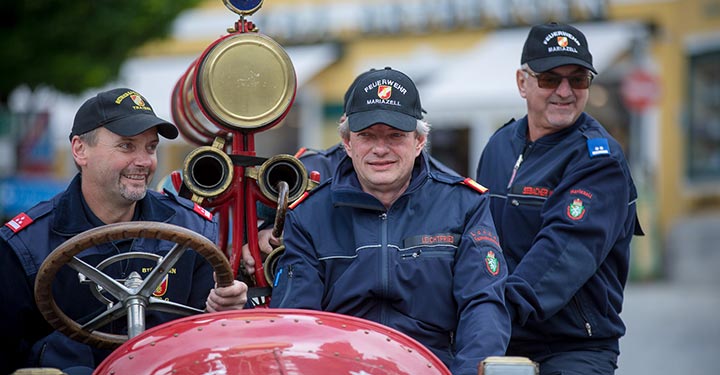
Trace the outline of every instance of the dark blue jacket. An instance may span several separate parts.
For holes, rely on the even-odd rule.
[[[387,211],[375,197],[362,191],[349,157],[344,159],[331,179],[313,190],[307,199],[288,212],[284,235],[285,253],[280,259],[270,307],[301,308],[328,311],[360,317],[381,323],[405,333],[431,349],[456,374],[477,374],[477,364],[487,356],[504,354],[509,337],[510,322],[503,295],[507,270],[488,208],[489,198],[463,183],[463,178],[429,170],[427,156],[424,152],[416,161],[409,187]]]
[[[492,201],[491,210],[510,273],[507,281],[506,300],[513,317],[512,346],[517,343],[549,342],[574,342],[582,346],[593,340],[607,340],[617,351],[617,339],[625,333],[625,327],[620,317],[624,288],[628,274],[630,241],[636,228],[636,192],[627,163],[620,146],[597,121],[583,113],[573,126],[541,138],[531,143],[527,141],[527,117],[507,124],[493,135],[484,150],[478,166],[477,181],[489,188]]]
[[[50,252],[71,237],[102,224],[87,207],[80,192],[80,175],[77,175],[65,192],[59,194],[49,201],[43,202],[24,212],[33,222],[19,229],[9,223],[0,228],[0,279],[3,286],[0,290],[0,298],[3,302],[0,318],[4,325],[0,353],[0,374],[6,374],[21,366],[44,366],[62,368],[81,365],[94,368],[110,352],[90,348],[52,330],[40,314],[34,302],[34,281],[39,267]],[[165,222],[189,228],[216,242],[218,231],[218,223],[194,211],[194,203],[184,199],[149,191],[146,197],[138,202],[135,220]],[[209,291],[213,286],[212,269],[202,256],[189,249],[168,275],[167,290],[155,296],[202,309]],[[56,301],[65,314],[76,320],[82,320],[103,307],[91,293],[89,286],[79,285],[77,273],[65,267],[56,276],[54,287]],[[122,251],[141,251],[164,255],[174,244],[170,242],[145,239],[136,239],[89,248],[78,255],[92,266]],[[135,270],[144,277],[153,265],[154,261],[135,259],[115,263],[102,271],[119,278]],[[178,316],[148,311],[146,324],[148,328]],[[121,318],[102,331],[117,334],[126,334],[126,318]]]

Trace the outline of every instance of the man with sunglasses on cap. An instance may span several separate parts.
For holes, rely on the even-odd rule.
[[[0,299],[4,304],[0,317],[4,325],[0,354],[0,373],[7,374],[20,367],[49,367],[63,369],[69,374],[88,374],[111,352],[89,347],[53,330],[39,313],[33,294],[34,282],[39,268],[47,256],[57,247],[74,236],[93,228],[108,224],[135,221],[158,221],[177,225],[193,230],[216,243],[219,223],[208,212],[190,201],[170,194],[164,195],[148,189],[157,166],[157,149],[160,136],[170,139],[178,137],[178,131],[174,125],[156,116],[149,102],[133,89],[119,88],[100,93],[86,101],[76,114],[70,137],[72,155],[79,172],[64,192],[20,214],[0,228],[0,283],[5,286],[0,289]],[[231,286],[214,288],[213,268],[196,251],[187,251],[174,266],[163,285],[167,287],[154,293],[156,297],[208,311],[240,309],[245,305],[247,286],[236,280]],[[78,272],[58,272],[54,284],[54,296],[69,316],[80,319],[96,316],[105,306],[97,300],[89,288],[78,284]],[[133,251],[150,252],[162,255],[168,251],[154,248],[154,240],[138,241],[127,239],[89,248],[77,256],[93,266],[112,256]],[[146,277],[154,263],[135,258],[110,264],[103,272],[118,279],[126,279],[132,271]],[[177,315],[153,311],[146,314],[146,326],[150,327],[174,319]],[[121,318],[111,324],[110,333],[127,334],[126,326]]]
[[[621,147],[598,122],[584,111],[595,69],[585,35],[574,26],[549,23],[532,27],[525,43],[516,79],[519,93],[527,102],[527,115],[519,120],[512,120],[494,134],[483,151],[477,170],[477,180],[489,188],[492,199],[491,210],[509,269],[506,291],[506,302],[513,319],[512,336],[507,355],[528,357],[540,364],[541,374],[614,374],[619,353],[619,339],[626,331],[620,316],[624,287],[627,280],[630,244],[633,234],[642,234],[636,215],[637,193]]]
[[[332,177],[311,191],[305,199],[293,204],[286,217],[284,237],[285,251],[279,260],[270,307],[315,309],[355,316],[381,323],[407,334],[426,346],[446,364],[454,374],[477,375],[479,362],[488,356],[502,355],[505,351],[511,325],[504,303],[504,282],[507,270],[488,209],[489,200],[482,187],[470,179],[443,173],[430,167],[425,147],[430,125],[423,120],[418,92],[412,80],[401,72],[387,68],[373,71],[360,77],[346,103],[347,118],[339,124],[339,132],[347,155],[336,168]]]

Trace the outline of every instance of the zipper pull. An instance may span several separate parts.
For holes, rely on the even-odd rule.
[[[516,176],[518,170],[523,160],[523,154],[521,153],[518,158],[513,168],[512,174],[506,189],[510,189],[511,186]]]

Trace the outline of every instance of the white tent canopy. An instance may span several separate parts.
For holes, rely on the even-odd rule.
[[[525,110],[524,100],[519,96],[515,80],[515,72],[520,66],[520,57],[522,48],[529,31],[529,27],[499,30],[489,34],[486,39],[463,54],[457,56],[420,89],[423,105],[434,120],[472,122],[477,116],[492,117],[502,116],[507,119],[524,114]],[[596,70],[601,74],[623,53],[627,51],[639,29],[635,23],[604,22],[574,25],[586,34]]]

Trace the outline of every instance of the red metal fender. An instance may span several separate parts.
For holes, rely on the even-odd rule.
[[[163,374],[221,374],[288,375],[292,374],[403,375],[452,375],[442,362],[429,350],[410,337],[396,330],[368,320],[327,312],[293,309],[249,309],[190,316],[155,327],[128,341],[113,352],[93,373],[97,375],[146,374],[158,375]]]

